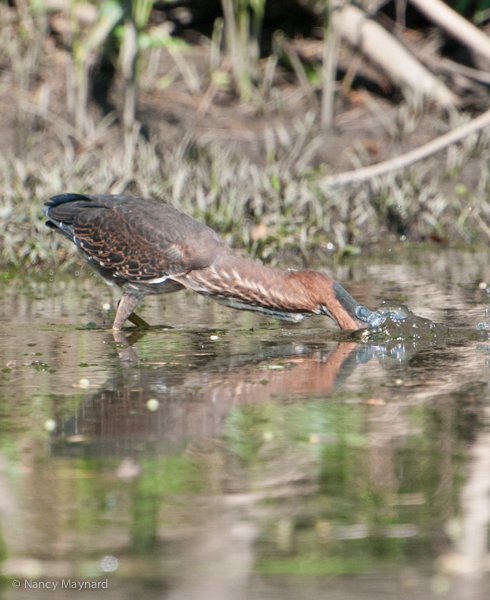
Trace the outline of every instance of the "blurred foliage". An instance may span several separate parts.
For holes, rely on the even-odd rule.
[[[488,10],[490,12],[490,0],[455,0],[452,4],[457,11],[468,18],[473,18],[477,24],[489,18]]]
[[[327,169],[299,168],[295,165],[304,158],[297,148],[275,146],[276,162],[259,168],[244,157],[239,161],[225,151],[206,149],[193,158],[188,149],[163,147],[139,137],[135,145],[129,180],[124,146],[111,150],[107,147],[80,154],[75,160],[60,153],[56,162],[46,165],[29,158],[0,166],[0,184],[4,204],[0,211],[0,224],[4,233],[0,241],[3,263],[16,265],[77,260],[76,248],[54,233],[46,230],[41,214],[42,203],[53,195],[69,190],[91,193],[108,193],[117,181],[126,193],[157,198],[168,202],[214,228],[233,246],[244,247],[262,260],[271,261],[280,249],[297,249],[306,261],[313,244],[329,244],[341,255],[349,254],[358,246],[385,231],[392,231],[396,235],[430,235],[435,228],[453,239],[474,240],[476,224],[473,218],[480,213],[486,220],[490,209],[487,199],[487,170],[482,168],[479,189],[466,195],[444,193],[435,178],[429,186],[424,181],[425,165],[416,166],[408,171],[409,176],[393,174],[371,180],[370,185],[353,190],[325,188],[321,184]],[[470,140],[461,143],[458,153],[458,163],[462,168],[475,160],[474,147]],[[490,147],[483,138],[478,160],[482,162],[490,153]],[[298,122],[298,126],[307,129],[311,125]],[[451,178],[444,171],[440,179]]]
[[[250,101],[254,92],[253,82],[258,76],[258,60],[260,53],[261,34],[266,0],[222,0],[222,4],[224,16],[227,47],[232,63],[232,68],[242,101]]]
[[[93,456],[90,438],[74,446],[75,457],[57,455],[69,451],[69,441],[59,437],[53,452],[42,441],[47,435],[44,429],[45,419],[65,404],[66,398],[38,395],[36,404],[39,410],[21,419],[23,427],[2,427],[2,453],[9,455],[9,473],[21,473],[13,467],[23,456],[14,440],[28,436],[37,471],[22,474],[30,495],[22,507],[26,522],[46,523],[44,512],[53,505],[63,514],[63,519],[49,523],[51,536],[70,535],[70,539],[97,539],[97,546],[112,554],[111,539],[131,541],[122,553],[127,557],[152,556],[158,553],[163,529],[173,540],[184,539],[210,517],[208,512],[195,509],[229,493],[226,482],[238,478],[263,499],[254,517],[258,526],[255,569],[259,573],[334,574],[353,574],[420,563],[434,558],[430,540],[458,513],[458,499],[463,479],[458,475],[466,461],[466,450],[455,426],[458,416],[456,402],[442,406],[443,420],[439,411],[428,407],[405,407],[394,420],[405,432],[402,436],[385,433],[371,419],[373,408],[332,396],[328,401],[270,402],[233,408],[226,420],[224,442],[204,440],[190,444],[178,455],[156,455],[152,442],[138,445],[138,453],[132,460],[139,472],[124,481],[115,476],[121,459],[115,455]],[[71,550],[77,561],[89,558],[94,551],[86,541]],[[441,486],[450,487],[450,494],[445,497],[444,516],[440,512]],[[452,448],[450,457],[441,452],[441,439]],[[372,442],[378,434],[387,441],[384,445]],[[43,490],[50,481],[49,504]],[[382,461],[383,469],[376,471],[376,461]],[[19,425],[19,406],[13,412]],[[229,459],[237,453],[240,465]],[[0,410],[6,404],[2,396]]]
[[[150,0],[131,1],[70,2],[54,5],[34,0],[30,4],[20,2],[12,9],[3,5],[0,31],[5,89],[18,101],[10,113],[13,142],[4,146],[0,163],[0,224],[4,235],[0,238],[1,263],[19,265],[76,260],[75,250],[55,235],[46,235],[40,207],[50,196],[69,190],[91,193],[123,193],[151,196],[170,203],[216,228],[230,244],[243,247],[260,259],[271,261],[279,250],[293,249],[306,261],[312,244],[327,245],[341,257],[357,251],[360,245],[388,232],[398,236],[428,236],[436,230],[440,237],[470,241],[477,239],[477,219],[490,217],[488,200],[490,149],[488,134],[476,135],[449,149],[428,185],[426,174],[430,160],[403,172],[373,179],[365,187],[331,188],[323,183],[329,172],[328,165],[312,166],[316,152],[325,142],[317,125],[315,108],[301,110],[286,126],[263,120],[257,139],[265,147],[263,164],[254,164],[248,155],[234,155],[229,149],[205,143],[198,146],[188,131],[179,142],[165,140],[153,118],[151,132],[137,113],[138,89],[156,93],[178,79],[178,95],[184,85],[199,116],[207,111],[216,93],[225,90],[231,103],[238,99],[228,92],[234,84],[247,112],[259,115],[265,110],[281,119],[287,93],[273,88],[274,75],[281,59],[301,82],[298,91],[313,102],[319,82],[314,68],[304,68],[293,45],[278,31],[272,37],[272,53],[262,61],[259,54],[265,7],[265,0],[223,0],[225,18],[216,19],[209,49],[209,69],[196,67],[186,56],[189,46],[169,31],[168,22],[153,25]],[[110,106],[104,118],[90,100],[92,74],[106,59],[115,71],[118,106]],[[413,132],[420,114],[407,104],[391,122],[386,116],[385,144],[390,144]],[[348,160],[355,166],[373,160],[360,145],[353,145]],[[466,187],[461,174],[470,167],[478,170],[478,183]],[[157,69],[162,51],[168,54],[175,65],[162,75]],[[454,112],[448,119],[451,128],[467,117]]]
[[[271,574],[349,574],[367,572],[379,567],[380,561],[397,562],[426,560],[431,557],[431,550],[412,537],[403,535],[403,524],[408,522],[413,531],[436,527],[440,519],[438,504],[444,458],[438,450],[440,436],[448,434],[438,427],[439,419],[425,410],[417,408],[406,412],[418,434],[408,436],[403,444],[395,450],[384,447],[382,453],[393,453],[384,465],[383,476],[377,481],[374,463],[379,459],[369,434],[369,408],[361,405],[339,403],[331,400],[327,403],[306,402],[294,405],[275,403],[258,404],[234,409],[228,418],[226,432],[232,449],[239,454],[255,490],[269,489],[271,477],[282,491],[276,498],[273,491],[268,492],[269,518],[264,521],[258,544],[258,559],[255,566],[257,572]],[[454,494],[452,507],[446,507],[446,515],[457,511],[457,480],[458,464],[464,454],[464,444],[455,440],[452,462]],[[314,495],[304,497],[301,511],[295,503],[295,493],[303,486],[306,490],[310,484],[316,485]],[[416,499],[412,505],[404,505],[404,496]],[[289,481],[291,498],[283,495]]]

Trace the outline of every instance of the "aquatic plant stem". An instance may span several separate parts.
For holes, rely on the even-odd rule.
[[[490,124],[490,109],[478,117],[467,123],[437,138],[426,144],[407,153],[389,160],[373,165],[368,166],[360,169],[326,177],[321,182],[321,187],[328,187],[363,182],[373,177],[383,175],[392,171],[404,168],[437,152],[477,131],[482,129]]]
[[[328,3],[326,10],[326,24],[324,30],[323,59],[322,66],[322,90],[321,113],[321,123],[322,129],[329,129],[332,123],[336,76],[339,46],[340,46],[340,32],[338,28],[334,26],[334,20],[332,17],[334,10],[338,10],[342,7],[343,1],[338,6],[334,6],[333,3]]]

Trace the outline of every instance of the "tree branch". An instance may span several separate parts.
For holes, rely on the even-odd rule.
[[[467,123],[435,139],[428,143],[405,154],[378,164],[368,166],[354,171],[350,171],[326,177],[321,182],[321,187],[326,188],[334,186],[362,182],[376,176],[380,176],[392,171],[404,168],[437,152],[477,131],[482,129],[490,124],[490,109],[478,117]]]

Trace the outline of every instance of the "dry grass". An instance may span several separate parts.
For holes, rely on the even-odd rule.
[[[258,161],[249,154],[213,139],[212,130],[206,142],[198,140],[192,127],[182,132],[179,143],[165,138],[165,129],[154,127],[149,138],[140,134],[140,123],[136,121],[130,130],[117,122],[115,113],[103,118],[89,105],[81,128],[76,126],[75,105],[71,106],[73,65],[68,52],[55,46],[47,32],[45,15],[24,15],[21,20],[28,33],[19,36],[19,17],[2,5],[0,44],[4,51],[0,67],[0,103],[7,108],[0,129],[4,142],[0,148],[0,215],[2,263],[16,265],[74,259],[74,249],[45,230],[41,216],[42,203],[52,195],[66,191],[93,193],[121,193],[150,196],[170,203],[215,228],[235,247],[241,247],[267,261],[281,248],[299,249],[306,258],[311,244],[332,244],[341,253],[392,234],[416,238],[436,233],[453,241],[475,241],[479,224],[490,221],[488,195],[490,140],[488,133],[475,134],[447,151],[403,172],[393,173],[359,186],[329,188],[323,183],[330,169],[318,162],[318,152],[329,138],[319,131],[319,109],[308,109],[308,96],[294,119],[283,108],[293,94],[272,86],[271,60],[262,65],[268,82],[261,96],[248,103],[235,99],[237,114],[256,114],[266,111],[275,115],[274,124],[263,117]],[[393,147],[417,129],[424,112],[406,104],[390,116],[378,110],[377,117],[385,145]],[[160,79],[153,49],[142,55],[141,79],[149,97]],[[347,168],[371,162],[373,158],[362,144],[354,144]],[[209,75],[186,58],[193,76],[200,76],[199,89],[206,90]],[[185,76],[173,70],[173,91],[186,87]],[[441,127],[454,127],[468,117],[455,112]],[[196,115],[206,91],[194,103]],[[306,96],[300,84],[296,96]],[[288,119],[287,133],[280,116]]]
[[[458,154],[448,153],[448,169],[443,176],[444,182],[426,173],[437,167],[428,162],[405,173],[389,175],[358,187],[322,190],[322,170],[295,171],[295,152],[284,152],[284,157],[270,165],[259,166],[212,146],[196,151],[191,144],[160,154],[158,142],[148,142],[139,136],[135,141],[133,166],[129,172],[124,169],[125,149],[107,144],[98,149],[67,157],[62,150],[45,165],[37,159],[8,157],[0,166],[0,187],[3,201],[0,210],[0,225],[3,231],[2,252],[4,262],[16,264],[55,260],[71,252],[58,236],[46,234],[41,218],[41,204],[51,196],[68,190],[90,193],[125,193],[161,199],[206,222],[220,232],[231,245],[245,248],[263,259],[269,259],[279,248],[300,248],[305,254],[310,243],[332,243],[341,251],[349,245],[359,245],[378,239],[389,231],[414,237],[435,232],[453,240],[471,241],[475,234],[475,221],[470,217],[477,215],[489,221],[487,162],[490,150],[487,137],[474,147],[460,148]],[[463,184],[449,178],[447,171],[461,170],[469,162],[481,172],[476,188],[471,191]],[[443,190],[452,189],[450,196]]]

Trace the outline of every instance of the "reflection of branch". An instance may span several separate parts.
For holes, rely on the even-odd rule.
[[[458,549],[463,558],[460,571],[477,576],[482,576],[486,565],[488,530],[490,519],[490,433],[480,433],[471,450],[472,459],[470,463],[470,472],[461,493],[461,501],[463,517],[463,534],[458,544]]]
[[[428,143],[405,154],[383,162],[353,171],[349,171],[324,178],[321,183],[321,187],[326,187],[345,184],[357,183],[368,180],[373,177],[383,175],[391,171],[404,168],[435,153],[481,129],[490,125],[490,110],[488,110],[471,121],[435,139]]]

